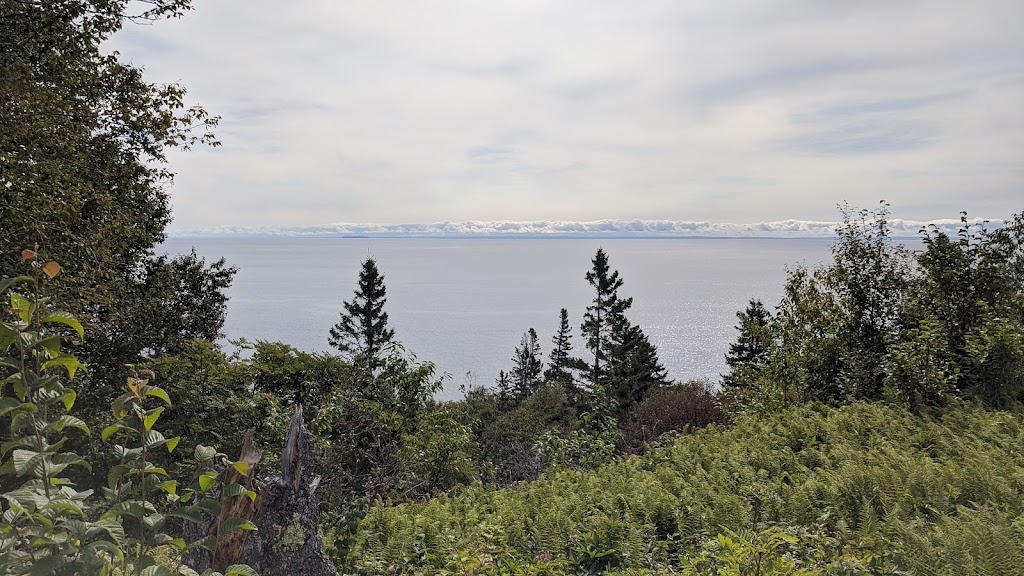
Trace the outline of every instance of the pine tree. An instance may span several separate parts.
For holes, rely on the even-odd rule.
[[[381,366],[381,352],[386,344],[392,341],[395,332],[387,327],[388,315],[383,310],[386,300],[386,290],[384,282],[384,276],[380,274],[374,258],[369,258],[363,262],[359,278],[359,284],[352,300],[345,302],[340,321],[330,329],[329,344],[348,356],[354,365],[368,369],[371,373]]]
[[[552,339],[553,347],[549,356],[549,367],[544,373],[544,378],[547,382],[572,385],[574,380],[572,370],[574,368],[579,367],[580,361],[572,357],[571,327],[569,323],[567,310],[563,307],[560,311],[560,321],[558,331]]]
[[[613,346],[608,359],[606,387],[610,396],[615,400],[617,409],[620,415],[624,413],[643,400],[652,388],[668,384],[667,372],[658,357],[656,346],[652,344],[639,326],[633,325],[623,317],[613,326],[612,335]]]
[[[534,329],[530,328],[523,336],[519,347],[516,348],[513,358],[514,366],[510,374],[511,387],[515,403],[521,403],[533,393],[540,384],[543,365],[538,337]]]
[[[723,384],[728,387],[741,387],[748,383],[746,379],[761,368],[767,360],[771,350],[771,339],[769,328],[772,318],[771,312],[766,309],[762,301],[758,299],[751,299],[744,311],[737,312],[738,324],[736,328],[739,332],[736,343],[731,344],[725,359],[730,369],[729,374],[723,375]]]
[[[513,397],[513,390],[511,381],[508,374],[504,370],[500,370],[499,375],[495,382],[497,386],[496,395],[503,409],[508,409],[512,408],[514,404]]]
[[[606,370],[602,365],[608,358],[613,347],[612,332],[614,325],[624,320],[624,313],[632,304],[632,298],[619,299],[618,290],[623,284],[617,271],[610,270],[606,253],[600,247],[592,261],[593,267],[585,277],[595,290],[595,295],[591,305],[587,307],[581,330],[586,340],[586,347],[594,355],[593,363],[590,367],[590,381],[593,389],[604,384]]]

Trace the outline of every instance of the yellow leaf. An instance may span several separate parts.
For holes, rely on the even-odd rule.
[[[42,269],[45,274],[51,279],[58,275],[61,271],[61,266],[57,262],[53,261],[49,261],[44,265]]]

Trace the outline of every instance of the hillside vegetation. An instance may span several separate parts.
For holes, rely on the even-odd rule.
[[[1014,574],[1024,565],[1024,428],[1018,415],[961,406],[947,409],[940,417],[926,417],[877,403],[857,403],[835,408],[810,403],[769,416],[741,416],[729,429],[709,428],[692,435],[679,436],[640,456],[624,458],[587,473],[565,469],[549,471],[541,480],[499,490],[472,486],[422,503],[391,506],[378,502],[361,522],[347,568],[350,573],[578,574],[622,571],[631,574],[905,573],[922,574]]]

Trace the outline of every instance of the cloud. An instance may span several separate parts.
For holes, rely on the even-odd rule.
[[[952,216],[960,212],[1004,216],[1019,209],[1024,148],[1024,38],[1015,28],[1024,17],[1024,3],[1008,0],[979,4],[951,0],[837,3],[791,0],[776,2],[685,3],[662,0],[628,4],[606,0],[406,3],[298,0],[285,6],[266,0],[223,0],[198,4],[184,19],[125,29],[110,46],[146,69],[149,81],[183,82],[192,98],[223,118],[219,134],[224,147],[172,155],[174,230],[203,229],[223,224],[247,227],[306,226],[324,221],[389,222],[536,220],[830,220],[840,201],[869,206],[886,197],[899,215],[922,220]]]
[[[572,221],[543,221],[478,221],[393,224],[340,223],[313,226],[279,226],[257,227],[224,226],[178,232],[175,237],[400,237],[423,238],[453,237],[458,238],[489,237],[516,238],[683,238],[691,237],[768,238],[811,238],[834,237],[838,222],[789,220],[746,224],[658,220],[602,220],[586,222]],[[895,237],[917,237],[922,228],[930,226],[954,236],[963,224],[960,220],[946,219],[926,222],[891,218],[888,222],[890,233]],[[990,222],[979,219],[969,219],[971,225],[1001,226],[1003,221]]]

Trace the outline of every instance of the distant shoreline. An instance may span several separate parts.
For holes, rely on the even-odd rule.
[[[168,240],[198,239],[209,240],[271,239],[310,239],[363,240],[367,239],[438,240],[590,240],[761,240],[834,240],[836,236],[718,236],[708,235],[696,236],[616,235],[539,235],[512,234],[500,235],[496,234],[480,235],[467,234],[457,235],[425,235],[405,234],[349,235],[313,234],[307,235],[275,234],[168,234]],[[892,235],[893,239],[915,239],[919,237],[908,235]]]
[[[697,239],[833,239],[837,237],[836,231],[843,223],[833,221],[787,220],[743,224],[701,221],[644,220],[546,221],[447,221],[428,223],[339,223],[304,226],[273,225],[267,226],[246,226],[226,225],[209,228],[170,231],[169,238],[266,238],[429,239]],[[958,219],[943,219],[924,221],[891,218],[886,221],[891,238],[919,238],[922,228],[933,227],[954,237],[964,224]],[[967,220],[969,225],[999,228],[1003,221],[976,219]],[[874,225],[869,218],[868,226]]]

